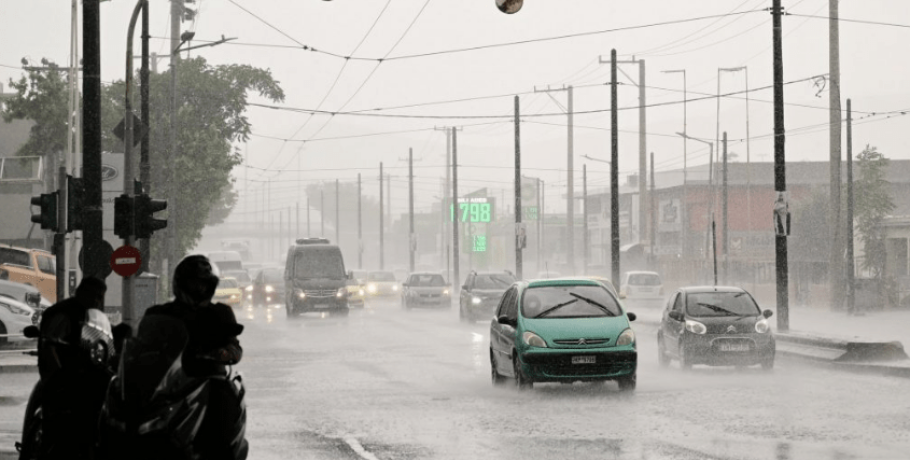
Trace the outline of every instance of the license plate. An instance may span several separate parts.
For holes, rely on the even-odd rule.
[[[327,309],[331,307],[331,305],[327,304],[317,304],[313,306],[316,309]]]
[[[742,352],[750,350],[749,349],[748,345],[743,343],[720,343],[720,351],[738,352]]]
[[[572,364],[592,364],[596,363],[596,356],[572,356]]]

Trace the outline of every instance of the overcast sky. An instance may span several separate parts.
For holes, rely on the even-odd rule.
[[[270,69],[287,94],[283,107],[343,111],[390,108],[377,113],[419,115],[428,118],[404,118],[314,115],[252,107],[248,114],[255,135],[247,146],[249,169],[237,168],[238,188],[256,190],[269,178],[276,206],[295,204],[298,187],[315,180],[354,180],[362,172],[365,193],[378,195],[377,170],[380,160],[394,173],[392,197],[403,197],[407,189],[403,158],[414,148],[418,209],[427,209],[439,194],[445,156],[445,135],[434,126],[465,126],[458,134],[461,191],[468,192],[482,186],[511,191],[513,156],[513,95],[520,94],[521,114],[553,115],[526,117],[521,127],[524,174],[546,180],[550,202],[565,192],[566,140],[565,92],[535,93],[536,89],[574,84],[576,191],[581,187],[581,164],[588,163],[590,189],[607,187],[608,165],[585,160],[582,155],[609,159],[609,112],[581,113],[609,109],[609,66],[598,62],[615,48],[622,59],[645,58],[648,104],[668,103],[648,109],[647,149],[654,152],[658,171],[683,168],[683,141],[673,133],[683,130],[682,76],[661,71],[686,68],[690,100],[717,92],[717,67],[748,66],[749,87],[764,88],[772,85],[771,16],[766,10],[771,0],[639,0],[527,0],[519,14],[500,14],[492,0],[197,0],[198,17],[182,25],[202,41],[237,36],[235,43],[192,51],[214,64],[242,63]],[[841,21],[842,97],[854,99],[854,152],[871,143],[893,159],[910,159],[909,116],[870,115],[910,108],[905,56],[910,55],[910,2],[894,0],[842,0],[839,14],[843,19],[895,23],[901,27]],[[828,20],[795,15],[828,16],[828,0],[784,0],[784,7],[795,16],[784,17],[784,75],[786,86],[787,161],[823,161],[828,159],[828,94],[817,76],[828,73]],[[69,0],[0,1],[0,82],[19,77],[21,57],[67,63],[71,6]],[[638,161],[638,67],[629,64],[621,66],[619,96],[620,116],[620,169],[622,176],[637,171]],[[102,80],[123,79],[126,29],[134,1],[114,0],[102,3]],[[751,160],[773,161],[771,90],[766,88],[750,93]],[[746,160],[746,112],[743,98],[721,100],[720,128],[729,132],[730,148],[740,162]],[[714,141],[716,125],[716,99],[688,102],[688,134]],[[152,50],[167,55],[169,1],[151,0]],[[745,89],[744,72],[722,75],[721,93]],[[690,141],[687,156],[689,166],[708,163],[706,147]],[[292,48],[300,43],[338,55],[375,59],[353,60]],[[460,52],[438,52],[520,41],[529,43]],[[536,39],[623,28],[617,31],[545,41]],[[438,119],[437,116],[499,115],[505,118]],[[393,109],[404,105],[477,98],[483,96],[503,96]],[[720,18],[686,21],[682,20],[740,12]],[[361,134],[400,133],[350,138]],[[267,43],[284,47],[246,46]],[[395,212],[406,209],[400,201]]]

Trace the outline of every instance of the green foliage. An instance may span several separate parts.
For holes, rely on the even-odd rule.
[[[5,122],[27,119],[35,122],[31,129],[30,138],[17,152],[20,156],[43,156],[62,152],[66,149],[68,98],[66,72],[54,71],[30,70],[17,81],[10,80],[9,84],[16,94],[7,100],[2,115]]]
[[[863,268],[870,271],[875,278],[881,278],[885,265],[886,256],[885,241],[881,225],[885,217],[894,210],[895,205],[889,191],[889,183],[884,179],[889,160],[873,146],[867,146],[857,157],[857,172],[854,184],[855,196],[855,222],[857,235],[863,243],[865,256],[863,262]]]

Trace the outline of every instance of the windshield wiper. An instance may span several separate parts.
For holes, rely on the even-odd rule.
[[[542,312],[535,316],[535,318],[539,318],[551,312],[570,304],[577,302],[578,299],[573,299],[566,302],[558,304]]]
[[[613,312],[611,311],[605,306],[600,303],[581,295],[575,293],[569,292],[569,295],[575,297],[584,301],[601,309],[605,312],[610,316],[615,316]]]
[[[716,305],[703,303],[698,303],[699,306],[703,306],[717,312],[725,312],[730,314],[734,316],[739,316],[741,317],[749,315],[743,315]]]

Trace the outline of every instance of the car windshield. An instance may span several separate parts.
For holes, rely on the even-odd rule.
[[[438,287],[445,286],[445,282],[443,277],[440,275],[427,274],[429,275],[412,275],[408,281],[408,285],[414,287]]]
[[[312,279],[316,278],[339,279],[346,278],[341,254],[337,247],[310,247],[295,254],[295,268],[294,277],[298,279]]]
[[[613,317],[621,315],[622,311],[614,297],[602,286],[580,285],[567,285],[565,286],[553,286],[533,287],[526,290],[522,296],[522,315],[529,318]]]
[[[628,285],[645,286],[657,286],[661,284],[661,280],[659,276],[655,274],[643,273],[638,273],[636,274],[630,274],[628,280]]]
[[[755,316],[761,313],[759,308],[750,295],[745,292],[706,292],[702,293],[689,293],[686,300],[686,311],[688,315],[695,317],[749,316]]]
[[[219,288],[237,288],[238,284],[236,280],[234,279],[222,279],[219,283]]]
[[[262,273],[262,278],[265,283],[276,283],[280,282],[283,278],[283,272],[279,269],[265,269]]]
[[[395,275],[391,272],[371,272],[367,278],[371,281],[396,281]]]
[[[231,271],[225,273],[234,278],[239,282],[246,283],[250,282],[250,277],[246,271]]]
[[[480,274],[475,277],[474,286],[475,289],[507,289],[511,284],[515,282],[515,278],[507,274]]]
[[[7,248],[0,248],[0,264],[7,264],[27,267],[31,266],[28,252]]]

